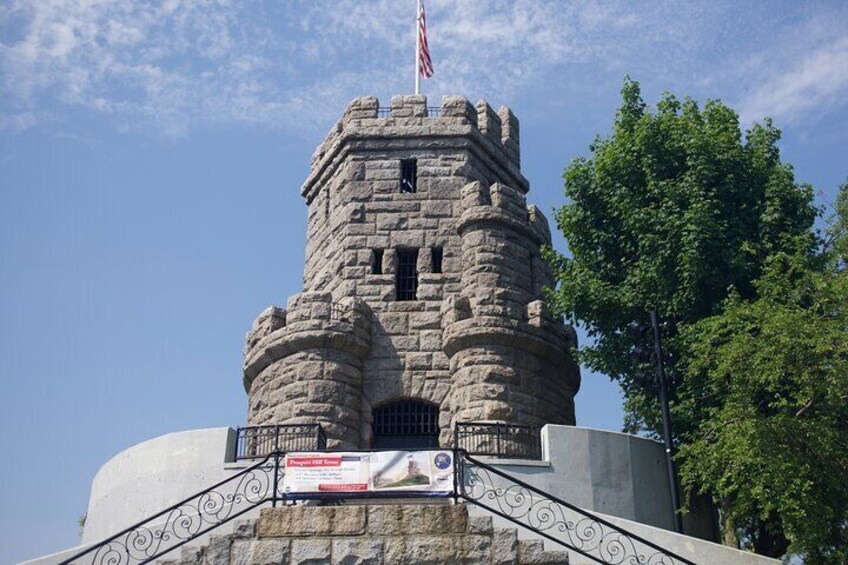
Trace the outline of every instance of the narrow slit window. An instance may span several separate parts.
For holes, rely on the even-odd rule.
[[[435,247],[431,249],[432,267],[432,273],[438,274],[442,273],[442,269],[443,251],[442,247]]]
[[[418,249],[397,250],[398,264],[396,279],[396,296],[398,301],[412,301],[417,299],[418,274],[417,269]]]
[[[379,275],[379,274],[383,274],[382,266],[383,258],[383,249],[373,249],[372,252],[371,273]]]
[[[401,176],[400,189],[402,193],[417,193],[417,161],[414,159],[406,159],[401,161]]]
[[[325,219],[329,218],[331,204],[330,199],[330,188],[328,187],[326,192],[326,196],[324,204],[324,211]]]

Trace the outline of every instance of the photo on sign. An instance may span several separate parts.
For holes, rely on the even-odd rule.
[[[408,489],[413,490],[428,487],[432,484],[430,452],[407,452],[398,451],[392,452],[373,453],[371,459],[371,478],[373,490],[390,489]]]

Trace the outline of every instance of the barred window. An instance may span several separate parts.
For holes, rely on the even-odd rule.
[[[414,159],[406,159],[401,161],[401,172],[400,191],[407,193],[417,193],[417,161]]]
[[[374,448],[415,448],[438,447],[438,407],[419,400],[405,400],[385,405],[374,409],[373,414]]]
[[[417,271],[418,249],[401,249],[397,251],[398,263],[396,277],[396,297],[398,301],[411,301],[417,299],[418,274]]]

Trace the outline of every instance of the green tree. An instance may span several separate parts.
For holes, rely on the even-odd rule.
[[[575,159],[564,173],[567,202],[556,214],[557,224],[568,242],[570,257],[546,251],[560,284],[548,297],[557,309],[585,327],[593,342],[579,352],[582,363],[617,380],[624,389],[628,431],[660,432],[661,419],[655,392],[640,385],[636,376],[643,369],[629,356],[635,342],[625,329],[631,321],[646,322],[649,310],[656,309],[662,319],[675,321],[685,332],[666,343],[676,359],[688,352],[715,327],[701,326],[735,304],[748,304],[769,289],[779,256],[806,275],[821,271],[826,261],[817,254],[819,240],[811,228],[818,213],[810,186],[796,184],[791,166],[781,161],[778,147],[780,133],[769,120],[753,126],[743,138],[736,112],[718,101],[708,101],[702,109],[689,98],[682,102],[667,93],[652,111],[642,100],[638,83],[626,79],[621,102],[610,137],[595,139],[590,159]],[[706,450],[694,451],[686,446],[702,437],[707,444],[716,438],[702,427],[724,407],[725,390],[704,391],[710,370],[703,363],[687,370],[685,357],[678,370],[687,377],[673,390],[674,424],[689,491],[706,492],[722,502],[727,534],[738,533],[740,542],[768,555],[781,555],[791,542],[799,547],[809,547],[789,525],[786,513],[770,505],[758,506],[709,480],[694,470]],[[843,243],[834,237],[833,252]],[[715,461],[734,454],[726,450]],[[746,483],[736,482],[733,488],[744,489]],[[724,465],[735,465],[733,458],[724,460]]]
[[[564,173],[567,204],[556,212],[557,223],[568,243],[570,257],[546,251],[560,284],[550,295],[552,306],[584,326],[594,343],[580,351],[582,363],[619,381],[624,391],[629,430],[660,430],[660,419],[655,398],[633,379],[639,370],[629,356],[633,341],[625,330],[631,321],[646,322],[649,310],[655,307],[662,318],[688,324],[716,313],[731,286],[745,299],[755,296],[754,280],[760,275],[765,258],[778,251],[811,252],[816,242],[810,228],[817,214],[810,186],[796,184],[791,166],[781,162],[777,145],[781,133],[768,120],[753,127],[743,139],[737,114],[719,101],[708,101],[702,110],[692,99],[681,101],[667,93],[652,112],[642,100],[638,83],[627,79],[622,90],[622,100],[610,137],[597,139],[590,147],[593,156],[573,160]]]
[[[685,344],[686,377],[680,387],[672,416],[688,431],[681,435],[680,464],[682,481],[688,491],[709,492],[722,503],[726,536],[733,533],[742,545],[776,558],[787,551],[804,556],[806,564],[843,564],[848,562],[848,353],[848,273],[834,260],[823,270],[804,257],[776,254],[769,259],[764,275],[755,283],[758,299],[746,301],[734,292],[726,301],[721,314],[697,322],[683,330],[681,342]],[[838,241],[844,245],[844,230]]]

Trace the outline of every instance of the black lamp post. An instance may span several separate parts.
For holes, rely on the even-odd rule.
[[[678,511],[680,507],[679,487],[673,461],[674,449],[672,439],[671,422],[669,406],[669,384],[665,370],[664,361],[664,352],[662,346],[662,335],[657,311],[653,308],[650,312],[651,330],[653,338],[653,356],[656,371],[655,382],[661,406],[663,422],[663,436],[665,447],[668,478],[670,487],[675,529],[677,533],[683,533],[682,518]],[[637,346],[633,352],[634,360],[643,362],[651,357],[650,353]],[[634,322],[629,326],[635,338],[645,334],[648,328]],[[645,384],[650,380],[646,375],[637,376],[637,380]]]

